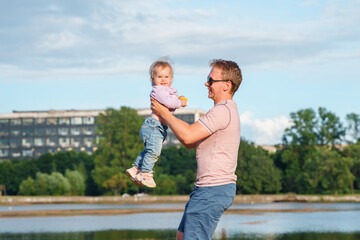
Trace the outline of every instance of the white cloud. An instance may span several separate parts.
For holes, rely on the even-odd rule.
[[[78,44],[81,40],[79,37],[68,31],[62,31],[64,32],[48,34],[44,36],[40,44],[38,44],[38,49],[43,51],[46,50],[53,50],[66,48],[74,46]]]
[[[84,74],[91,75],[94,68],[102,69],[107,73],[118,67],[113,64],[125,60],[123,67],[132,70],[132,63],[138,59],[147,64],[159,56],[169,55],[188,73],[196,73],[198,67],[203,67],[210,58],[217,57],[232,59],[251,70],[262,70],[302,65],[309,65],[326,61],[344,56],[344,47],[348,41],[355,41],[351,51],[358,52],[359,46],[357,40],[360,36],[357,30],[359,4],[334,2],[318,5],[319,13],[313,18],[299,18],[293,22],[272,22],[273,17],[269,16],[267,21],[259,17],[262,12],[253,9],[254,15],[245,17],[227,13],[222,5],[208,5],[201,7],[192,7],[189,1],[170,4],[166,1],[114,1],[108,0],[88,3],[87,1],[78,2],[76,7],[68,6],[63,2],[49,3],[49,11],[42,11],[38,14],[23,9],[26,21],[18,21],[14,27],[17,33],[14,37],[25,36],[12,41],[10,33],[8,46],[2,48],[0,39],[0,64],[12,59],[12,65],[16,65],[21,69],[50,69],[54,68],[70,73],[73,67],[83,69]],[[314,0],[305,0],[303,9],[319,2]],[[53,64],[48,58],[56,59],[66,64]],[[234,4],[234,8],[241,7],[241,3]],[[0,24],[0,35],[2,27],[8,27]],[[102,63],[97,59],[106,59]],[[34,9],[42,8],[34,5]]]
[[[242,128],[249,128],[252,136],[244,136],[244,137],[253,141],[258,145],[270,145],[277,144],[281,143],[281,138],[285,129],[291,126],[291,120],[283,115],[275,118],[257,119],[253,119],[253,113],[247,111],[243,112],[240,117],[241,123]]]

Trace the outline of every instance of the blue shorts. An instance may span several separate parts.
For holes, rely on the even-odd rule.
[[[222,214],[232,205],[236,192],[236,184],[226,184],[228,185],[223,185],[211,187],[194,187],[193,191],[190,195],[190,199],[186,205],[182,219],[178,228],[178,231],[184,232],[183,240],[207,239],[211,239]]]

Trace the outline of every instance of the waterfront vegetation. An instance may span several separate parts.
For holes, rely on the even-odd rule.
[[[163,239],[173,239],[176,234],[176,230],[162,230],[158,231],[150,230],[123,230],[121,231],[111,230],[109,231],[87,232],[50,233],[34,233],[12,234],[0,234],[0,239],[13,240],[28,240],[32,239],[41,240],[63,240],[61,239],[76,240],[80,239],[87,240],[101,240],[106,239],[110,240],[121,239],[154,239],[158,240]],[[240,234],[236,236],[229,237],[223,236],[214,239],[231,240],[302,240],[311,240],[315,239],[320,240],[336,240],[340,239],[345,240],[356,240],[360,238],[360,233],[336,233],[302,232],[298,232],[296,233],[261,235],[257,234]]]
[[[133,194],[141,192],[159,195],[181,195],[190,193],[196,176],[196,169],[195,150],[182,147],[168,147],[164,149],[154,169],[157,185],[156,189],[140,188],[131,182],[125,173],[125,169],[129,168],[137,156],[142,150],[143,146],[139,136],[139,130],[144,118],[137,115],[136,111],[130,108],[124,107],[118,110],[109,109],[97,118],[97,128],[100,138],[97,151],[91,155],[81,152],[70,151],[53,154],[45,154],[37,159],[15,160],[0,162],[0,185],[6,186],[6,195],[87,195],[91,196],[106,195]],[[360,116],[354,113],[347,114],[345,125],[334,113],[320,107],[317,112],[312,109],[303,109],[290,114],[293,124],[284,132],[282,144],[278,145],[276,153],[270,153],[246,139],[241,140],[238,158],[238,167],[236,173],[238,177],[237,190],[238,194],[267,194],[282,193],[311,194],[352,194],[360,192]]]

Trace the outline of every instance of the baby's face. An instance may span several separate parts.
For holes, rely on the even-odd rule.
[[[158,67],[156,70],[156,73],[153,80],[154,84],[154,85],[159,86],[157,85],[167,86],[167,87],[171,86],[171,85],[173,78],[171,71],[169,67],[165,67],[165,68]]]

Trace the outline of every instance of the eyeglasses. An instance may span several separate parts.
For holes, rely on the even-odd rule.
[[[214,82],[227,82],[231,80],[216,80],[212,79],[209,75],[207,78],[207,81],[210,87]]]

